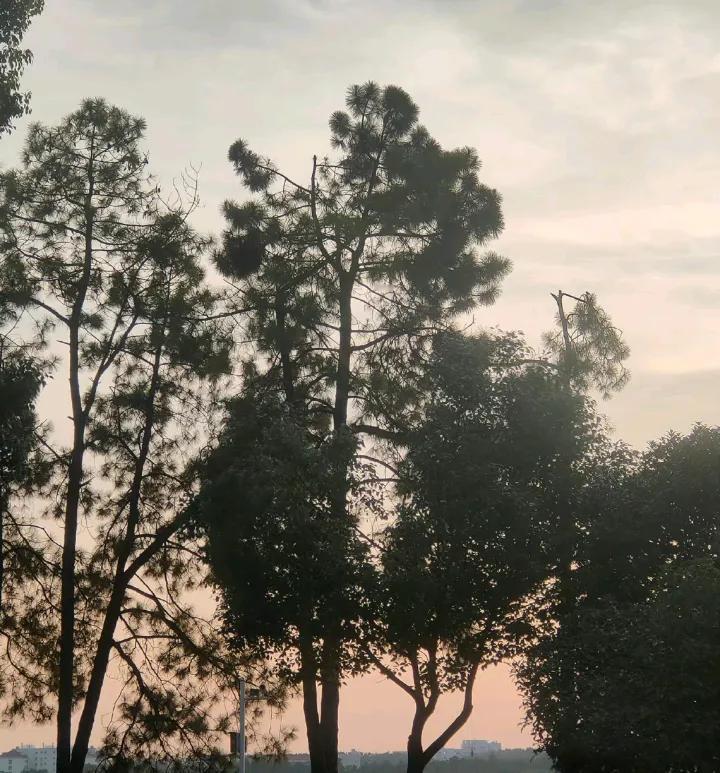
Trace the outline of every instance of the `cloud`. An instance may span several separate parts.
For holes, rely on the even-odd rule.
[[[717,398],[720,381],[720,368],[710,368],[680,373],[663,373],[643,371],[634,372],[631,382],[622,393],[601,406],[624,439],[638,447],[673,430],[682,433],[688,432],[696,422],[701,420],[708,425],[720,425],[720,404]]]
[[[711,309],[720,312],[720,287],[715,287],[698,284],[687,285],[674,289],[671,294],[671,298],[693,308],[700,308]],[[716,260],[720,265],[720,257]]]

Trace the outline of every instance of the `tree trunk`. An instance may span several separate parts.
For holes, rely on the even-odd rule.
[[[301,645],[301,668],[303,707],[311,766],[311,773],[324,773],[324,756],[322,748],[322,738],[320,718],[318,707],[318,698],[316,680],[315,660],[311,647]]]
[[[352,333],[352,294],[354,283],[354,273],[352,268],[349,272],[342,271],[339,276],[340,297],[339,302],[339,336],[338,359],[336,377],[336,387],[333,418],[335,432],[347,424],[347,420],[350,385],[350,376]]]
[[[69,380],[72,409],[73,439],[70,463],[68,470],[61,573],[60,629],[58,673],[57,756],[57,773],[69,773],[72,744],[72,715],[74,683],[75,570],[78,522],[82,482],[87,416],[83,405],[80,381],[80,331],[85,302],[92,272],[95,213],[93,203],[95,185],[94,176],[94,138],[92,139],[88,163],[88,189],[85,199],[85,214],[83,266],[69,321]]]
[[[111,595],[96,648],[95,656],[72,751],[69,769],[70,773],[83,773],[86,757],[113,644],[115,631],[121,612],[129,579],[125,568],[134,548],[136,531],[141,517],[140,506],[141,488],[155,423],[155,403],[158,387],[165,336],[165,322],[162,329],[162,337],[155,352],[151,378],[146,398],[146,413],[140,449],[135,465],[129,500],[129,515],[124,538],[119,551]]]
[[[323,677],[322,682],[321,715],[321,738],[323,761],[323,773],[338,773],[338,741],[339,719],[339,698],[340,686],[336,665],[332,665],[334,673]]]
[[[407,767],[406,766],[407,773],[422,773],[426,767],[426,763],[424,759],[424,755],[421,753],[411,753],[408,744],[408,748]]]
[[[125,584],[121,578],[116,578],[98,642],[91,674],[86,693],[68,768],[69,773],[83,773],[91,735],[107,670],[115,630],[125,596]]]
[[[423,748],[422,739],[424,728],[429,718],[434,711],[434,703],[428,707],[421,699],[416,698],[416,709],[410,734],[408,738],[407,750],[408,754],[407,765],[407,773],[421,773],[427,765],[436,755],[466,723],[472,712],[472,692],[479,668],[479,663],[475,663],[470,666],[465,683],[463,704],[461,710],[449,724],[427,747]]]
[[[426,719],[419,710],[416,710],[412,728],[407,743],[407,773],[422,773],[427,763],[426,756],[423,750],[422,743],[422,739],[423,731]]]
[[[57,773],[69,773],[70,757],[72,744],[71,725],[74,685],[74,634],[75,612],[75,568],[79,505],[83,470],[84,442],[84,422],[79,418],[76,423],[72,455],[68,474],[61,573],[61,615],[58,670],[57,761]]]
[[[415,708],[411,727],[407,742],[407,773],[421,773],[427,764],[428,759],[423,747],[423,735],[426,723],[433,712],[436,701],[433,701],[433,706],[428,706],[423,695],[418,666],[413,665],[413,669],[415,689],[415,694],[414,698]]]
[[[5,575],[4,568],[5,570],[4,532],[4,522],[5,512],[8,502],[8,498],[2,490],[0,490],[0,630],[4,624],[3,609],[3,594]]]

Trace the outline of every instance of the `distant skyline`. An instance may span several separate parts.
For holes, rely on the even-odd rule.
[[[623,393],[602,405],[620,437],[638,447],[672,429],[685,433],[695,420],[720,424],[720,149],[720,51],[720,10],[714,0],[609,0],[600,4],[578,0],[245,0],[173,0],[47,0],[45,12],[34,22],[26,40],[36,57],[23,82],[33,92],[31,120],[54,124],[87,96],[100,96],[146,118],[150,167],[166,187],[190,163],[200,168],[201,207],[194,224],[212,234],[221,230],[220,202],[245,196],[226,159],[227,147],[239,136],[297,176],[308,177],[312,154],[329,152],[327,121],[331,111],[342,107],[346,86],[369,79],[403,86],[420,106],[421,120],[444,146],[472,145],[483,160],[482,179],[503,194],[506,231],[491,247],[512,259],[514,267],[497,304],[475,314],[476,325],[523,330],[534,344],[553,322],[552,290],[594,291],[632,346],[632,380]],[[340,747],[379,750],[403,748],[410,709],[408,697],[376,675],[353,680],[342,696]],[[487,670],[478,681],[475,713],[458,738],[496,738],[506,746],[528,746],[531,737],[519,727],[523,715],[506,667]],[[54,740],[53,727],[0,729],[0,747]],[[12,137],[0,139],[0,165],[17,165],[29,121],[23,119]],[[43,395],[40,409],[62,427],[66,413],[55,402],[62,376]],[[294,705],[284,722],[299,727],[298,751],[304,748],[301,711]]]

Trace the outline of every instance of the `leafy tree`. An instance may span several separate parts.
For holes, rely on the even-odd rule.
[[[356,492],[364,482],[361,468],[353,469],[348,460],[355,452],[354,438],[328,433],[322,442],[293,416],[275,396],[266,396],[248,391],[232,402],[219,447],[209,456],[203,471],[203,488],[193,507],[206,535],[206,550],[216,583],[223,588],[222,609],[226,634],[235,647],[258,661],[269,661],[285,684],[301,686],[312,760],[331,765],[318,738],[320,719],[315,677],[329,669],[353,670],[354,664],[350,650],[329,651],[323,640],[328,629],[339,630],[344,641],[353,641],[359,605],[366,552],[356,533],[356,514],[349,511],[342,521],[337,516],[334,497],[340,482]],[[326,698],[320,707],[321,714],[330,711]]]
[[[356,451],[342,455],[347,471],[332,477],[334,489],[326,494],[336,528],[345,532],[354,518],[353,463],[368,454],[368,438],[399,442],[405,415],[420,398],[411,375],[419,369],[436,332],[450,327],[459,314],[494,299],[509,263],[493,253],[479,255],[477,250],[502,229],[499,194],[480,183],[477,153],[469,148],[445,151],[418,122],[418,108],[401,88],[370,83],[349,88],[345,111],[333,113],[330,123],[333,157],[312,158],[307,181],[297,182],[239,140],[230,149],[229,158],[248,189],[259,196],[247,203],[225,203],[228,226],[215,262],[234,287],[241,308],[250,310],[244,333],[259,356],[247,373],[264,392],[278,394],[310,444],[320,448],[329,440]],[[345,600],[338,588],[339,610],[324,608],[322,631],[317,631],[312,662],[302,664],[308,735],[314,772],[337,770],[337,722],[340,687],[348,650]],[[264,609],[270,618],[284,614],[284,599]],[[340,558],[322,552],[322,559],[332,568]]]
[[[379,670],[413,699],[415,710],[408,740],[408,772],[419,773],[467,721],[472,710],[472,691],[478,671],[515,653],[531,628],[527,619],[548,574],[557,563],[558,477],[577,477],[577,466],[596,442],[597,421],[582,397],[568,390],[558,374],[537,364],[524,365],[528,351],[517,336],[467,338],[456,333],[437,337],[424,386],[427,396],[421,421],[408,432],[408,453],[400,465],[398,491],[401,500],[394,520],[385,532],[375,604],[368,616],[380,629],[371,630],[366,651]],[[461,710],[436,738],[424,744],[423,731],[444,693],[459,691],[464,695]],[[573,468],[559,467],[558,459],[573,459]]]
[[[614,392],[623,388],[631,376],[624,364],[630,353],[622,334],[591,292],[586,292],[578,296],[559,290],[551,294],[557,306],[556,329],[545,335],[546,352],[568,389],[581,393],[597,391],[606,399]],[[579,557],[580,547],[587,528],[588,515],[578,494],[583,486],[574,488],[564,485],[572,479],[569,474],[559,478],[557,505],[559,524],[557,535],[557,564],[545,592],[546,603],[567,630],[575,625],[577,591],[575,570]],[[565,692],[569,695],[574,694],[574,674],[572,668],[560,669],[559,676],[566,680]],[[556,464],[570,472],[574,461],[569,458],[559,458]],[[606,447],[599,453],[612,456],[615,452],[612,447]],[[575,721],[569,713],[565,719],[570,727]],[[585,474],[595,474],[595,469],[591,473],[586,465]]]
[[[32,359],[15,350],[7,336],[0,335],[0,392],[3,398],[0,407],[0,627],[4,626],[4,612],[3,599],[5,587],[10,587],[17,581],[16,570],[22,569],[26,572],[39,572],[36,552],[31,538],[10,509],[11,498],[32,480],[35,470],[32,460],[37,422],[34,404],[42,383],[42,376],[37,363]]]
[[[121,759],[134,744],[147,750],[154,739],[168,748],[173,739],[209,729],[207,689],[219,659],[209,655],[220,646],[181,602],[182,589],[193,582],[190,541],[181,533],[188,518],[185,507],[193,489],[193,477],[184,471],[185,461],[197,451],[204,412],[210,396],[201,387],[228,370],[229,337],[213,314],[216,297],[206,285],[200,260],[208,243],[191,229],[183,206],[163,203],[156,183],[147,176],[147,158],[140,148],[145,122],[99,100],[88,100],[56,127],[32,126],[20,169],[2,175],[2,284],[5,302],[38,324],[34,334],[41,343],[54,330],[66,350],[62,360],[68,374],[70,427],[51,448],[54,471],[47,492],[48,515],[56,518],[62,532],[58,550],[51,538],[46,549],[60,571],[41,598],[17,595],[13,602],[26,610],[6,640],[11,657],[3,667],[19,663],[8,711],[48,719],[57,694],[58,771],[82,771],[102,689],[112,657],[126,675],[126,688],[118,708],[121,727],[110,728],[111,746]],[[78,728],[72,737],[71,712],[79,709]],[[197,689],[187,686],[191,675],[198,677]]]
[[[34,404],[41,381],[40,367],[31,355],[15,350],[11,338],[4,329],[0,336],[0,391],[3,395],[3,403],[0,407],[0,616],[4,610],[2,599],[4,587],[15,582],[14,570],[23,568],[25,573],[38,574],[43,571],[32,538],[8,509],[14,488],[28,481],[31,467],[29,461],[34,441],[35,423]],[[43,10],[44,0],[9,0],[0,6],[0,135],[11,132],[13,120],[29,112],[29,93],[19,92],[20,79],[25,66],[32,60],[32,52],[21,47],[22,39],[33,17]],[[0,323],[13,323],[13,314],[0,299]]]
[[[715,607],[719,537],[716,506],[720,498],[720,430],[697,425],[687,437],[671,434],[651,445],[638,459],[623,449],[598,463],[587,488],[588,528],[580,549],[574,580],[577,599],[571,625],[560,615],[559,625],[533,645],[518,673],[535,736],[561,770],[616,771],[711,770],[717,767],[713,742],[703,728],[713,726],[711,705],[717,706],[717,611]],[[563,675],[573,672],[572,690]]]
[[[537,716],[532,725],[552,757],[563,759],[564,769],[625,773],[717,770],[719,759],[715,735],[718,721],[720,618],[718,607],[720,572],[715,562],[707,560],[681,563],[653,583],[648,600],[620,605],[609,599],[583,611],[570,637],[562,630],[539,647],[538,671],[532,677],[542,683],[530,688],[528,706]],[[563,704],[552,701],[547,693],[557,681],[557,667],[560,662],[572,662],[576,670],[575,690],[582,712],[572,735],[573,767],[567,767],[570,749],[564,736]]]
[[[25,66],[32,61],[32,52],[21,47],[23,37],[28,28],[33,17],[42,12],[45,0],[8,0],[0,6],[0,135],[12,131],[14,119],[28,113],[30,94],[20,92],[20,80]]]

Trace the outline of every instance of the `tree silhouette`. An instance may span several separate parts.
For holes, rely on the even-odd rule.
[[[42,12],[45,0],[9,0],[0,6],[0,136],[11,131],[13,127],[13,120],[29,112],[30,93],[20,92],[20,80],[26,65],[32,61],[32,52],[21,47],[23,38],[34,16]]]
[[[509,263],[493,253],[479,255],[477,250],[502,229],[499,194],[480,183],[478,155],[470,148],[445,151],[418,122],[418,108],[401,88],[368,83],[348,89],[346,108],[330,118],[332,157],[312,157],[305,182],[292,179],[240,140],[232,145],[228,156],[248,189],[259,196],[248,202],[224,204],[228,226],[215,262],[232,286],[236,307],[249,311],[243,337],[253,342],[258,358],[246,368],[255,392],[274,393],[297,420],[308,442],[320,447],[328,441],[356,451],[342,456],[348,468],[332,477],[334,489],[326,494],[337,529],[344,530],[357,519],[353,501],[352,463],[367,452],[368,438],[398,441],[402,415],[419,398],[409,377],[430,349],[433,334],[450,326],[459,314],[493,301]],[[313,642],[313,660],[302,664],[308,737],[313,771],[336,772],[339,693],[348,651],[352,649],[344,602],[339,610],[324,608],[324,624]],[[315,559],[333,566],[341,558],[323,550]]]
[[[59,575],[38,598],[18,595],[16,604],[23,607],[22,627],[8,635],[6,669],[18,668],[9,681],[15,694],[7,710],[46,719],[54,712],[50,701],[57,694],[58,771],[82,771],[102,689],[112,657],[126,670],[128,691],[118,707],[129,732],[114,736],[120,756],[134,738],[146,746],[157,732],[168,745],[174,732],[205,727],[202,679],[210,679],[213,647],[193,616],[177,600],[191,566],[186,559],[184,540],[177,537],[187,520],[184,506],[192,489],[192,479],[184,473],[183,464],[195,450],[206,397],[200,387],[228,370],[229,340],[220,321],[211,319],[216,297],[205,283],[199,260],[208,243],[187,224],[187,210],[165,204],[147,172],[147,159],[140,146],[145,122],[101,100],[88,100],[56,127],[32,126],[20,169],[3,175],[2,284],[6,302],[38,323],[39,344],[53,326],[66,348],[70,440],[68,446],[52,444],[53,473],[47,493],[48,514],[58,519],[62,529],[61,545],[49,540],[47,558],[59,567]],[[195,685],[171,688],[174,674],[194,672],[201,678]],[[80,711],[74,739],[70,718],[74,707]]]

